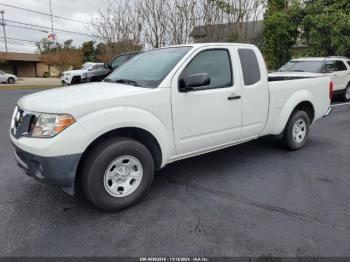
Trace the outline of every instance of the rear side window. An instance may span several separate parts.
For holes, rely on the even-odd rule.
[[[346,65],[341,61],[337,60],[335,63],[335,71],[346,71],[347,69]]]
[[[350,67],[350,61],[347,61],[347,62]]]
[[[210,77],[210,84],[207,88],[211,89],[228,87],[233,85],[233,81],[231,63],[229,54],[227,49],[214,49],[201,52],[189,63],[184,72],[187,75],[195,74],[200,73],[208,73]]]
[[[255,52],[251,49],[239,49],[238,51],[242,67],[243,77],[245,86],[246,85],[252,85],[260,81],[261,77],[260,70],[257,58]]]

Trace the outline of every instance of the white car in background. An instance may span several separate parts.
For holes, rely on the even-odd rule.
[[[12,74],[8,74],[0,70],[0,83],[5,83],[12,84],[16,82],[17,80],[17,76],[16,76]]]
[[[294,59],[289,62],[278,70],[280,72],[301,72],[322,73],[328,76],[332,79],[333,83],[333,87],[334,95],[339,95],[346,101],[350,101],[350,59],[345,57],[335,56],[329,57],[310,57]]]
[[[63,74],[61,78],[62,83],[65,85],[71,85],[83,83],[88,82],[89,74],[89,72],[93,72],[97,73],[104,69],[105,67],[103,63],[99,63],[87,62],[83,64],[81,69],[77,70],[72,70],[63,72]],[[105,72],[101,72],[102,75]]]

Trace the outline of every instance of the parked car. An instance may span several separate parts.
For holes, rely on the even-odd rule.
[[[301,58],[292,60],[277,71],[282,72],[301,72],[324,73],[332,79],[334,87],[334,95],[340,95],[344,101],[350,101],[350,59],[345,57],[339,57],[336,56],[332,57],[319,57],[321,58],[313,57]]]
[[[108,75],[118,68],[123,64],[135,56],[139,54],[139,52],[132,52],[128,53],[125,53],[117,56],[109,63],[103,65],[99,65],[99,67],[93,69],[88,72],[88,82],[99,82],[106,78]]]
[[[61,78],[62,83],[65,85],[72,85],[77,84],[84,83],[88,82],[88,72],[99,69],[99,68],[104,67],[104,63],[99,63],[87,62],[83,64],[81,69],[77,70],[72,70],[63,72],[63,74]]]
[[[0,70],[0,83],[4,83],[13,84],[17,81],[17,76],[16,76],[12,74],[8,74],[3,71]]]
[[[297,73],[269,77],[263,58],[257,47],[246,44],[195,44],[157,49],[143,53],[114,72],[102,82],[50,90],[23,97],[18,102],[13,115],[10,131],[10,138],[15,149],[15,157],[19,166],[30,176],[41,182],[60,187],[72,195],[79,186],[89,201],[101,209],[114,211],[129,207],[142,199],[152,183],[155,170],[160,169],[172,162],[239,144],[268,135],[281,136],[287,149],[296,150],[303,148],[307,141],[312,123],[330,113],[330,98],[332,94],[332,84],[330,78],[321,74]]]

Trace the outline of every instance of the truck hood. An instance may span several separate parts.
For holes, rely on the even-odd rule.
[[[91,83],[52,89],[40,92],[25,96],[18,101],[18,106],[28,111],[50,113],[75,113],[70,111],[70,109],[84,105],[88,107],[91,105],[91,110],[95,104],[101,104],[106,106],[112,102],[118,100],[117,98],[123,98],[141,93],[151,92],[155,89],[150,89],[114,83],[99,82],[101,83]]]

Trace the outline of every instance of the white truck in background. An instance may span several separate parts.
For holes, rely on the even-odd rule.
[[[254,45],[240,44],[216,43],[175,46],[144,52],[118,69],[102,82],[45,91],[26,96],[20,99],[14,112],[10,130],[10,137],[15,149],[15,157],[19,165],[29,175],[41,182],[60,187],[72,195],[77,187],[81,188],[87,199],[97,207],[114,211],[129,207],[142,199],[152,183],[155,171],[172,162],[239,144],[268,135],[280,135],[289,150],[300,150],[307,141],[311,124],[329,113],[332,90],[331,79],[321,74],[291,73],[268,76],[267,70],[260,51]]]
[[[82,65],[81,69],[76,70],[72,70],[63,72],[63,74],[61,78],[62,84],[67,85],[72,85],[84,83],[89,82],[89,78],[97,77],[101,76],[105,76],[110,72],[109,68],[106,67],[104,63],[99,63],[87,62]]]
[[[334,95],[340,96],[346,102],[350,101],[350,59],[346,57],[336,56],[332,56],[328,57],[307,57],[295,59],[292,60],[278,70],[283,74],[287,72],[300,72],[321,73],[326,75],[330,77],[333,83],[333,89]]]

